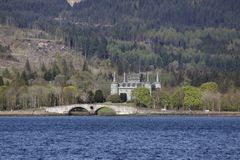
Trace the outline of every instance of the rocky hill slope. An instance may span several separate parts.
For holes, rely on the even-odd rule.
[[[129,1],[115,0],[91,0],[81,1],[53,0],[49,1],[45,0],[11,0],[13,1],[0,0],[0,23],[4,25],[41,30],[54,37],[53,39],[61,40],[62,44],[66,47],[81,53],[89,59],[96,57],[102,61],[108,60],[118,71],[120,75],[124,72],[137,72],[140,64],[143,71],[150,71],[160,69],[167,73],[164,77],[164,81],[172,86],[177,86],[186,82],[191,84],[197,86],[205,82],[212,81],[219,83],[226,82],[225,86],[230,86],[232,85],[240,87],[240,78],[239,74],[240,62],[240,57],[239,53],[240,49],[240,13],[240,2],[235,0],[183,0],[179,1],[173,0],[133,0]],[[34,42],[33,48],[39,46],[48,46],[51,42]],[[9,47],[13,55],[17,56],[19,52],[13,47]],[[45,54],[45,49],[39,49],[39,55]],[[26,39],[19,39],[27,45]],[[33,61],[39,62],[36,58],[32,58]]]
[[[38,67],[44,62],[47,66],[54,62],[58,56],[68,57],[67,60],[73,60],[80,69],[82,65],[82,58],[78,56],[78,59],[72,57],[76,54],[73,50],[66,48],[61,41],[57,41],[53,39],[45,32],[39,30],[19,29],[15,27],[0,26],[0,68],[12,67],[16,67],[19,69],[23,68],[25,63],[27,59],[30,61],[33,66]]]

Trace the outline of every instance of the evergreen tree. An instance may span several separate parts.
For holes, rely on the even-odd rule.
[[[83,66],[82,71],[88,71],[88,65],[85,59]]]
[[[72,61],[70,61],[69,64],[69,70],[71,77],[74,73],[75,74],[76,71]]]
[[[67,80],[70,76],[70,72],[66,59],[63,59],[62,62],[61,66],[62,64],[62,74],[66,76],[67,78]]]
[[[51,71],[49,70],[47,71],[46,71],[44,75],[44,79],[47,81],[49,81],[53,80],[53,76]]]
[[[59,68],[57,64],[57,62],[54,62],[52,66],[52,79],[54,79],[57,75],[61,73]]]
[[[23,71],[21,74],[21,76],[19,72],[16,73],[16,77],[14,79],[11,84],[13,85],[11,86],[17,87],[24,86],[22,85],[27,85],[28,84],[25,72]]]
[[[3,78],[4,77],[0,76],[0,86],[3,86],[4,84]]]
[[[45,73],[47,70],[46,65],[45,67],[45,63],[42,63],[41,67],[41,71]]]
[[[118,75],[123,75],[124,71],[122,62],[119,62],[117,66],[117,69]]]
[[[92,91],[88,91],[87,96],[86,103],[89,103],[90,104],[95,102],[94,97],[94,93]]]
[[[105,99],[101,90],[96,90],[94,97],[95,102],[97,103],[101,103],[105,102]]]
[[[11,78],[11,74],[7,68],[3,71],[3,77],[11,79],[9,78]]]
[[[21,74],[20,80],[24,83],[22,84],[28,85],[28,82],[29,78],[25,71],[24,70]]]
[[[28,58],[25,63],[24,70],[25,71],[31,73],[32,72],[29,60]]]
[[[32,71],[29,61],[29,59],[27,59],[24,67],[24,73],[21,74],[24,74],[24,78],[23,76],[24,80],[26,78],[27,81],[31,79],[34,79],[35,77],[33,72]]]

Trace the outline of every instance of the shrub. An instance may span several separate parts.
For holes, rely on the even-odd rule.
[[[105,99],[101,90],[96,90],[94,97],[95,102],[97,103],[101,103],[105,102]]]
[[[150,94],[150,91],[146,88],[144,87],[140,87],[133,90],[133,92],[134,100],[137,106],[146,107],[151,107],[152,102],[152,98]]]
[[[107,101],[114,103],[120,103],[121,101],[120,96],[117,94],[113,95],[110,95],[107,99]]]

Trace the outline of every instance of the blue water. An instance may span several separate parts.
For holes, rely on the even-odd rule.
[[[212,159],[216,160],[223,159],[240,159],[240,118],[234,117],[96,117],[91,117],[0,117],[0,159],[15,160],[45,159],[62,160],[79,160],[83,159],[90,160],[95,159],[134,160],[177,159],[201,159],[208,160]]]

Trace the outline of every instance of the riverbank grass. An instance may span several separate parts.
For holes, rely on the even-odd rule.
[[[113,110],[109,108],[105,107],[103,108],[102,108],[97,111],[97,115],[116,115],[116,112]]]

